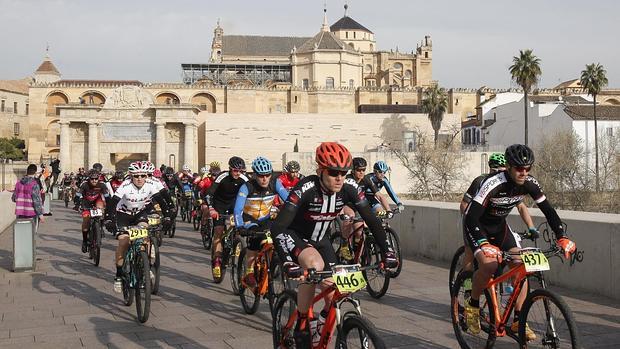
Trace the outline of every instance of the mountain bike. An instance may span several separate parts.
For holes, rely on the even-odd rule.
[[[198,231],[200,228],[202,217],[201,204],[202,206],[203,200],[201,199],[196,199],[192,207],[191,215],[192,219],[192,224],[195,231]]]
[[[521,348],[581,348],[576,323],[570,309],[561,296],[548,289],[542,272],[550,269],[548,258],[556,256],[561,258],[562,252],[546,228],[542,233],[549,245],[545,251],[538,248],[534,237],[535,247],[522,248],[519,253],[503,252],[500,267],[506,267],[511,260],[520,264],[504,273],[499,272],[488,283],[480,299],[480,314],[481,332],[475,336],[468,329],[464,313],[465,303],[471,292],[473,272],[469,271],[461,271],[456,278],[451,295],[451,316],[454,330],[461,348],[492,348],[497,337],[509,336],[518,342]],[[537,279],[540,288],[532,290],[533,283],[529,281],[530,289],[520,313],[518,330],[515,334],[510,330],[512,312],[516,304],[517,298],[527,280]],[[526,326],[527,324],[537,337],[529,341],[526,340]],[[513,291],[507,294],[504,284],[511,281]]]
[[[240,237],[252,237],[258,234],[265,234],[265,239],[261,245],[261,249],[253,262],[253,268],[256,281],[256,286],[250,287],[245,283],[244,278],[246,274],[247,266],[246,260],[247,254],[247,248],[242,249],[237,267],[238,268],[237,277],[238,275],[239,293],[240,299],[245,312],[249,314],[254,314],[258,309],[261,298],[265,298],[269,301],[270,312],[273,312],[274,307],[277,297],[285,288],[284,275],[276,253],[271,236],[269,231],[259,232],[248,230],[244,230],[240,232]]]
[[[335,348],[382,348],[386,347],[374,325],[365,317],[361,316],[361,307],[359,301],[352,297],[352,293],[359,291],[365,287],[365,279],[362,273],[379,267],[375,265],[362,267],[358,264],[355,265],[341,265],[333,266],[330,271],[318,271],[311,269],[306,271],[302,282],[316,284],[328,278],[333,278],[334,282],[313,298],[312,305],[320,301],[329,293],[334,293],[325,322],[320,329],[314,330],[311,325],[311,333],[313,340],[312,349],[318,349],[327,348],[333,336],[335,327],[336,335]],[[273,338],[274,348],[296,348],[294,330],[298,315],[297,302],[297,292],[287,289],[279,296],[273,312]],[[346,312],[342,311],[344,303],[353,305],[354,309]],[[313,306],[311,306],[308,313],[310,322],[314,321]]]
[[[147,252],[149,249],[149,245],[154,246],[155,244],[149,244],[149,232],[147,228],[138,225],[124,228],[123,231],[128,233],[130,241],[130,245],[128,250],[125,255],[123,266],[122,285],[123,296],[125,305],[130,306],[133,302],[135,296],[137,316],[139,322],[143,323],[148,320],[150,311],[151,293],[150,266],[149,256]]]
[[[221,216],[225,223],[225,229],[223,233],[221,241],[223,248],[221,259],[220,274],[219,278],[214,275],[214,283],[220,283],[223,281],[227,268],[230,268],[231,272],[231,285],[234,294],[237,295],[239,291],[239,286],[238,282],[239,278],[237,274],[238,270],[237,266],[239,262],[239,257],[243,247],[242,242],[237,233],[234,222],[234,215],[221,215]]]
[[[100,262],[101,242],[104,236],[103,225],[102,221],[103,217],[103,210],[99,208],[91,208],[93,209],[86,210],[90,217],[88,235],[89,242],[88,247],[89,257],[93,262],[94,266],[98,266]]]
[[[162,234],[172,238],[175,236],[176,228],[176,217],[178,213],[179,208],[177,204],[178,201],[176,195],[171,195],[171,199],[173,203],[175,210],[175,212],[169,226],[162,227]]]
[[[186,189],[179,198],[178,203],[179,201],[181,219],[182,221],[186,221],[190,224],[192,219],[191,214],[191,207],[192,203],[193,193],[190,189]]]
[[[147,216],[148,222],[148,227],[150,243],[149,246],[148,254],[150,265],[151,291],[151,294],[157,294],[159,289],[160,279],[160,254],[159,247],[161,246],[162,230],[161,218],[159,214],[150,214]]]

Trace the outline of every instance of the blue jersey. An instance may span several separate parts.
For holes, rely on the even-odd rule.
[[[401,202],[396,194],[387,178],[380,180],[376,177],[374,173],[370,173],[365,176],[370,182],[374,184],[375,189],[370,186],[366,186],[365,190],[365,194],[368,200],[372,206],[379,203],[378,199],[376,198],[375,193],[385,187],[388,194],[392,200],[395,204],[400,205]]]

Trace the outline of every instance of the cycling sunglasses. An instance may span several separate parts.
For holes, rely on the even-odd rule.
[[[145,174],[135,174],[131,176],[136,179],[141,178],[146,178],[149,176]]]
[[[525,172],[530,172],[532,167],[533,166],[517,166],[513,167],[516,171],[520,173]]]
[[[264,178],[269,177],[272,175],[270,174],[256,174],[256,177],[260,178]]]
[[[355,171],[358,172],[365,172],[366,170],[366,168],[356,168]]]
[[[330,177],[335,177],[342,176],[342,177],[346,176],[346,175],[348,171],[343,171],[328,169],[327,172]]]

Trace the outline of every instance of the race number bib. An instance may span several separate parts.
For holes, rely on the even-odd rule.
[[[97,208],[95,209],[91,209],[90,212],[90,216],[93,217],[99,217],[103,216],[103,211],[101,209]]]
[[[550,268],[548,260],[542,252],[521,252],[521,258],[525,266],[526,272],[532,272],[550,270]]]
[[[146,238],[148,235],[148,230],[146,229],[134,228],[136,229],[130,229],[129,231],[129,235],[130,241],[133,241],[142,238]]]
[[[361,271],[353,271],[349,268],[343,268],[341,269],[337,266],[333,267],[334,272],[333,276],[335,280],[336,285],[338,289],[341,293],[352,293],[360,290],[366,287],[366,281]]]
[[[151,226],[160,224],[160,218],[158,217],[148,217],[148,224],[151,225]]]

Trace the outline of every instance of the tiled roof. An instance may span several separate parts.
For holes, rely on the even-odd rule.
[[[573,79],[561,83],[552,89],[576,88],[581,88],[580,79]]]
[[[18,93],[26,95],[29,93],[29,85],[30,79],[26,78],[19,80],[0,80],[0,90],[11,92]]]
[[[222,54],[226,56],[289,56],[293,47],[299,48],[303,43],[310,39],[309,37],[287,37],[265,36],[228,35],[223,35]]]
[[[41,64],[35,72],[36,73],[52,73],[60,75],[60,73],[51,61],[47,57]]]
[[[316,49],[344,50],[352,52],[356,52],[353,48],[346,44],[341,40],[336,37],[332,32],[322,31],[316,35],[312,38],[306,41],[302,46],[298,48],[297,52],[307,52]]]
[[[350,17],[346,16],[344,16],[330,27],[330,31],[334,32],[340,30],[360,30],[365,31],[369,33],[373,33],[371,31]]]
[[[564,110],[572,119],[577,120],[594,120],[594,109],[593,105],[571,105],[565,107]],[[597,105],[596,110],[597,120],[616,120],[620,121],[620,106],[606,105]]]

